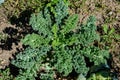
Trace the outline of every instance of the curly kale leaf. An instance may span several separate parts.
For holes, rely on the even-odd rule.
[[[17,78],[19,79],[17,80],[19,80],[20,77],[21,80],[25,79],[23,80],[31,79],[29,80],[34,80],[33,77],[34,79],[37,75],[37,71],[39,71],[41,65],[44,60],[45,56],[46,56],[48,51],[50,50],[50,46],[41,46],[41,47],[37,49],[36,47],[36,49],[30,48],[26,48],[25,51],[22,52],[18,54],[17,55],[15,60],[11,60],[13,61],[11,63],[17,67],[21,69],[20,73]]]
[[[89,72],[89,68],[87,68],[85,61],[84,56],[80,54],[80,49],[79,51],[80,47],[79,49],[77,45],[76,48],[77,49],[71,49],[67,47],[68,48],[61,47],[63,48],[58,49],[58,47],[55,51],[54,58],[55,62],[54,60],[55,63],[55,67],[58,71],[59,72],[65,76],[69,75],[73,70],[73,69],[78,73],[85,75],[87,75],[88,70]]]
[[[109,52],[106,50],[102,50],[97,47],[92,46],[90,47],[85,48],[82,50],[82,54],[86,57],[89,58],[90,61],[95,63],[93,64],[95,65],[106,64],[107,63],[106,60],[107,59],[109,58]]]
[[[54,46],[58,46],[63,44],[66,45],[73,45],[71,44],[76,43],[77,39],[77,38],[74,34],[73,30],[76,29],[78,21],[78,15],[73,15],[69,17],[68,16],[68,20],[67,18],[64,26],[63,24],[61,31],[56,24],[52,27],[53,37],[52,45]],[[71,34],[72,31],[73,34]]]
[[[63,0],[58,0],[60,1],[55,2],[54,6],[51,0],[51,3],[48,3],[48,5],[50,5],[45,7],[44,10],[39,13],[35,14],[32,14],[30,20],[29,24],[31,25],[33,29],[39,32],[39,34],[46,36],[51,38],[51,34],[52,36],[51,32],[51,28],[55,22],[57,24],[57,26],[61,24],[63,23],[61,23],[64,18],[65,20],[65,18],[68,14],[68,9],[67,11],[68,7],[64,2]],[[49,7],[50,7],[51,10],[49,10]],[[50,14],[53,13],[53,15]],[[55,18],[55,21],[54,20]]]
[[[99,40],[99,38],[100,38],[96,31],[97,29],[95,25],[95,17],[91,16],[90,16],[86,24],[87,25],[81,25],[80,27],[80,31],[78,32],[79,34],[78,35],[79,43],[80,43],[84,46],[89,46],[87,45],[91,44],[96,40],[100,41]]]
[[[76,72],[79,73],[80,73],[86,76],[89,70],[89,69],[90,68],[86,67],[86,63],[84,57],[85,56],[80,55],[82,54],[76,53],[73,57],[73,61],[74,65],[73,66]]]
[[[50,10],[53,15],[54,20],[57,25],[57,26],[61,27],[62,22],[63,24],[62,20],[66,19],[64,18],[68,16],[68,5],[66,3],[68,2],[65,0],[53,0],[49,3],[48,3],[46,7],[50,9]]]
[[[72,57],[73,68],[77,73],[82,74],[85,76],[86,76],[89,70],[89,67],[85,66],[87,65],[85,61],[85,58],[83,54],[81,54],[81,46],[79,45],[74,46],[69,48],[68,46],[67,51],[68,49],[71,53]]]
[[[43,13],[42,15],[42,10],[41,12],[36,15],[37,14],[32,14],[32,16],[31,16],[29,24],[31,25],[33,29],[39,32],[39,34],[44,36],[44,37],[48,36],[46,37],[51,37],[51,34],[52,36],[50,29],[51,31],[50,27],[51,25],[50,21],[47,20],[49,20],[51,19],[46,20],[48,19],[44,18]]]
[[[34,33],[30,34],[27,34],[24,39],[21,40],[24,45],[28,45],[34,48],[41,47],[41,45],[43,45],[44,43],[44,45],[49,43],[50,40],[48,38],[44,38],[44,37]]]
[[[65,21],[65,25],[61,27],[63,28],[61,31],[61,33],[65,34],[70,32],[71,31],[76,29],[78,22],[79,18],[78,20],[78,15],[76,14],[73,15],[68,17],[69,18]]]
[[[66,17],[67,17],[68,13],[68,7],[63,0],[58,0],[58,2],[55,7],[55,15],[54,13],[56,24],[61,25],[62,22],[63,24],[62,20]]]
[[[66,76],[70,73],[71,73],[73,69],[72,56],[70,53],[70,51],[68,51],[63,48],[61,49],[60,47],[60,50],[55,49],[57,50],[55,50],[54,59],[56,63],[55,62],[55,67],[58,71],[59,72],[63,74],[65,76]]]
[[[13,77],[10,72],[10,68],[6,68],[4,71],[0,69],[0,80],[13,80]]]

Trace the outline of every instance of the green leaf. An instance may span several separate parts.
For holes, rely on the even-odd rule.
[[[77,79],[78,80],[86,80],[85,76],[81,74],[80,74]]]
[[[108,35],[110,35],[114,33],[115,31],[115,29],[113,27],[108,33]]]
[[[61,43],[59,39],[56,39],[52,41],[52,46],[53,48],[60,45]]]
[[[13,76],[11,75],[10,68],[6,68],[5,70],[1,70],[0,68],[0,80],[13,80]]]
[[[120,35],[118,34],[114,34],[114,38],[118,40],[120,40]]]
[[[41,46],[43,43],[44,45],[49,43],[49,39],[45,39],[44,37],[34,33],[26,35],[24,39],[21,40],[21,41],[24,45],[28,45],[34,48],[38,47],[42,47]]]
[[[76,29],[77,25],[79,18],[78,20],[78,15],[76,14],[73,15],[68,17],[68,19],[66,21],[64,26],[62,26],[63,29],[61,31],[62,34],[64,34],[68,33],[73,30]]]
[[[52,28],[52,32],[54,33],[54,37],[57,38],[58,36],[57,35],[58,31],[58,27],[55,23]]]
[[[45,57],[46,57],[48,51],[50,51],[51,47],[50,46],[46,46],[44,45],[39,48],[31,48],[29,47],[27,48],[22,52],[16,55],[16,59],[12,60],[11,63],[13,65],[19,68],[20,70],[19,69],[19,74],[16,78],[15,80],[35,80],[35,77],[37,77],[37,71],[39,71],[41,67],[44,63],[43,62],[45,61]]]
[[[56,62],[55,67],[61,74],[62,72],[63,76],[67,76],[68,74],[72,72],[73,68],[72,65],[73,67],[72,58],[72,54],[71,56],[70,51],[66,51],[62,46],[62,50],[60,47],[60,50],[56,50],[55,53],[54,57],[55,57],[56,60],[57,58],[57,64]]]
[[[103,26],[103,30],[106,35],[108,32],[108,27],[105,23]]]

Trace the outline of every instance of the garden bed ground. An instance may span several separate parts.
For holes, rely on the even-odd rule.
[[[71,14],[75,13],[79,14],[80,19],[80,23],[84,23],[86,20],[90,15],[94,15],[97,19],[96,25],[98,26],[98,30],[101,34],[102,32],[101,27],[103,26],[101,25],[107,24],[110,28],[113,27],[115,28],[115,33],[119,34],[120,36],[120,1],[118,0],[88,0],[90,1],[84,0],[86,1],[80,0],[70,0],[71,5],[70,6],[69,11]],[[30,13],[28,16],[26,16],[21,15],[21,14],[25,14],[24,10],[20,15],[17,16],[21,16],[17,19],[16,17],[15,21],[13,20],[15,22],[14,24],[10,22],[10,19],[8,19],[8,13],[12,15],[14,14],[10,12],[15,8],[12,8],[11,6],[11,10],[8,10],[2,6],[0,8],[0,33],[8,34],[7,35],[7,40],[2,42],[1,40],[0,45],[0,68],[2,69],[9,65],[10,59],[12,59],[16,52],[20,52],[20,51],[24,50],[24,49],[20,41],[20,39],[24,37],[27,33],[31,33],[32,31],[31,27],[29,26],[28,25],[26,17],[29,18]],[[120,40],[118,40],[111,43],[111,45],[115,47],[111,47],[110,51],[112,56],[110,61],[111,71],[115,72],[118,75],[119,79],[120,80]],[[21,25],[19,23],[20,21],[22,24],[22,28]],[[11,21],[13,18],[11,15],[12,18]],[[22,23],[25,22],[27,23]],[[7,8],[7,5],[6,6]]]

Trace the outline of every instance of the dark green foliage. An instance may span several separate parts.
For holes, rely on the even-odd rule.
[[[43,14],[42,13],[41,11],[40,13],[36,15],[34,13],[30,19],[30,25],[32,25],[32,28],[37,31],[40,33],[38,34],[45,36],[43,37],[47,36],[51,36],[50,25],[51,27],[51,21],[47,21],[51,19],[46,20],[48,19],[44,18]],[[49,16],[48,14],[47,18]]]
[[[54,56],[56,60],[57,58],[56,62],[57,60],[57,63],[55,63],[55,68],[61,73],[65,76],[66,76],[70,73],[71,73],[73,68],[72,57],[71,52],[64,49],[64,46],[61,50],[61,48],[57,50],[56,49]]]
[[[81,54],[80,55],[81,51],[79,46],[75,46],[77,47],[72,49],[75,51],[72,55],[73,56],[73,60],[72,58],[74,64],[73,65],[74,68],[77,73],[80,73],[86,76],[89,69],[90,68],[86,67],[86,64],[84,56]],[[72,50],[71,49],[71,51],[72,51]]]
[[[68,12],[68,6],[67,2],[69,1],[66,0],[52,0],[51,2],[47,4],[47,8],[50,8],[51,13],[55,16],[52,18],[56,19],[54,20],[56,24],[60,26],[62,22],[62,19],[63,21],[66,16],[67,18]]]
[[[55,17],[56,24],[60,25],[62,21],[68,14],[68,6],[61,0],[59,0],[58,5],[57,3],[54,10],[56,11],[54,12],[55,14],[54,13]]]
[[[40,45],[44,44],[48,44],[49,42],[49,40],[48,40],[42,36],[38,35],[39,34],[31,33],[33,34],[29,34],[22,40],[21,40],[24,45],[29,45],[34,48],[36,47],[40,47]]]
[[[46,12],[44,11],[45,12],[41,12],[36,15],[34,13],[30,19],[30,24],[31,24],[33,29],[37,31],[38,31],[39,34],[41,38],[41,40],[36,34],[37,37],[35,38],[35,34],[33,35],[34,34],[30,35],[27,35],[23,41],[22,42],[26,45],[28,44],[32,47],[36,46],[32,43],[30,42],[34,40],[36,45],[37,45],[36,47],[40,46],[41,43],[45,43],[44,44],[48,42],[48,43],[51,42],[53,47],[55,46],[59,46],[61,44],[66,44],[66,45],[75,43],[76,41],[76,37],[72,37],[67,35],[67,39],[66,36],[66,34],[73,30],[74,29],[76,29],[78,20],[78,15],[75,15],[69,16],[65,23],[66,24],[62,26],[61,29],[61,31],[58,25],[56,24],[52,25],[50,24],[55,22],[50,22],[53,20],[50,18],[50,14],[46,13],[47,15],[45,18],[42,13]],[[38,37],[40,39],[36,40],[36,38]],[[44,38],[44,42],[43,40]],[[32,44],[34,45],[31,45]]]
[[[78,22],[78,15],[76,13],[75,15],[69,16],[67,20],[65,21],[65,25],[62,26],[62,30],[61,33],[64,34],[69,33],[71,31],[76,29]]]
[[[84,58],[85,57],[79,54],[74,56],[73,57],[73,64],[74,62],[73,66],[76,72],[79,73],[84,74],[82,75],[86,76],[89,70],[89,69],[90,68],[86,67],[86,63]]]
[[[108,63],[106,62],[107,61],[105,60],[109,58],[109,52],[106,50],[101,50],[97,47],[91,46],[92,47],[85,48],[82,50],[82,54],[86,57],[89,58],[90,62],[94,62],[94,65],[99,65],[103,63],[104,64]]]
[[[78,38],[74,37],[76,35],[69,35],[70,32],[73,32],[73,28],[74,30],[77,26],[78,18],[77,19],[78,15],[73,15],[69,17],[68,18],[66,21],[65,25],[63,25],[61,30],[59,29],[57,25],[53,25],[52,29],[53,35],[52,46],[54,47],[59,46],[64,44],[65,45],[73,45],[71,44],[76,43],[77,39]],[[77,23],[76,24],[72,24],[75,23]]]
[[[96,30],[95,21],[95,17],[91,16],[91,18],[90,16],[86,24],[87,25],[84,25],[80,26],[80,31],[78,36],[80,36],[78,38],[80,42],[83,46],[87,46],[92,43],[96,40],[99,40],[99,36],[96,32],[97,28]]]
[[[4,70],[0,70],[0,80],[13,80],[13,76],[10,74],[10,70],[11,69],[7,68]]]
[[[77,48],[71,48],[65,47],[67,48],[63,47],[62,46],[62,50],[61,48],[55,51],[54,58],[57,62],[56,64],[55,62],[55,66],[59,72],[63,74],[65,76],[69,75],[69,73],[71,73],[73,69],[78,73],[80,73],[86,75],[88,71],[88,67],[87,69],[85,61],[84,59],[84,56],[80,54],[80,49],[79,51],[80,47],[78,46],[75,47]]]
[[[38,31],[41,36],[41,34],[44,35],[46,38],[46,35],[51,38],[51,34],[52,36],[51,31],[52,27],[51,29],[52,24],[54,24],[54,21],[59,28],[59,24],[60,25],[62,20],[64,20],[64,19],[68,14],[68,9],[67,11],[68,7],[69,6],[65,5],[64,1],[60,0],[59,1],[55,2],[57,1],[51,1],[51,3],[48,3],[44,10],[37,14],[38,15],[32,14],[32,17],[30,19],[30,25],[32,25],[32,28],[37,31]],[[51,15],[52,12],[53,15]],[[55,20],[56,21],[53,20],[54,18]],[[50,11],[49,9],[50,7]],[[55,4],[56,3],[58,4]],[[56,7],[53,7],[54,6]]]
[[[16,66],[21,69],[20,72],[21,73],[17,76],[17,80],[27,80],[27,79],[31,80],[35,80],[35,77],[37,77],[37,70],[38,72],[40,68],[42,64],[40,64],[44,61],[44,57],[48,54],[46,53],[50,50],[50,46],[43,46],[38,49],[28,48],[23,52],[19,53],[16,57],[16,59],[12,61],[12,64]]]
[[[98,48],[99,47],[93,45],[95,40],[99,42],[99,36],[96,31],[95,20],[96,19],[92,16],[90,17],[85,25],[78,25],[78,15],[76,14],[72,15],[68,15],[67,11],[65,11],[67,7],[63,0],[57,0],[53,2],[55,3],[51,3],[47,5],[44,10],[39,13],[35,14],[32,14],[31,18],[30,19],[30,24],[35,31],[38,31],[38,35],[34,33],[26,35],[24,39],[22,39],[22,41],[24,45],[28,45],[33,48],[28,48],[23,52],[18,54],[15,60],[13,60],[12,64],[13,64],[21,69],[21,71],[17,78],[26,80],[26,79],[30,80],[34,80],[36,76],[38,78],[37,74],[39,74],[41,79],[44,80],[54,80],[54,79],[53,75],[57,72],[63,75],[64,76],[68,76],[74,69],[76,73],[81,74],[85,77],[87,75],[90,68],[89,66],[89,62],[86,61],[86,58],[92,63],[91,66],[94,66],[102,64],[106,64],[106,60],[109,56],[109,54],[106,50],[102,50]],[[41,67],[44,67],[45,71],[46,72],[40,72]],[[65,7],[61,9],[60,5],[63,7]],[[63,13],[59,10],[61,10],[63,9]],[[52,70],[54,66],[54,68],[56,71]],[[62,13],[63,15],[60,14]]]

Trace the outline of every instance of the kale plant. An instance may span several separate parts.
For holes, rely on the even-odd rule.
[[[48,3],[46,7],[40,12],[36,14],[32,14],[30,20],[30,24],[32,27],[37,33],[34,33],[26,35],[21,41],[22,41],[24,45],[27,45],[31,48],[26,48],[24,52],[17,55],[15,60],[12,61],[12,64],[20,68],[21,70],[20,75],[17,75],[18,79],[31,80],[35,80],[35,77],[38,77],[37,73],[38,74],[39,74],[41,79],[44,80],[54,80],[54,79],[53,75],[57,73],[61,74],[64,76],[68,76],[73,70],[77,73],[82,75],[87,76],[88,72],[89,71],[91,66],[94,66],[103,64],[107,64],[106,59],[110,58],[109,57],[109,52],[105,50],[103,50],[98,47],[94,45],[94,41],[99,41],[99,36],[96,31],[95,21],[95,17],[91,16],[87,21],[86,24],[79,25],[78,20],[79,20],[78,15],[78,14],[69,15],[67,10],[68,5],[67,4],[66,5],[64,0],[57,0],[52,4],[53,3]],[[45,63],[49,64],[44,67],[45,69],[45,74],[44,72],[40,72],[41,66],[47,64]],[[94,63],[90,65],[89,66],[90,63]],[[53,70],[53,66],[54,68],[56,70]]]
[[[10,70],[11,69],[7,68],[4,70],[0,70],[0,80],[13,80],[13,76],[10,74]]]

